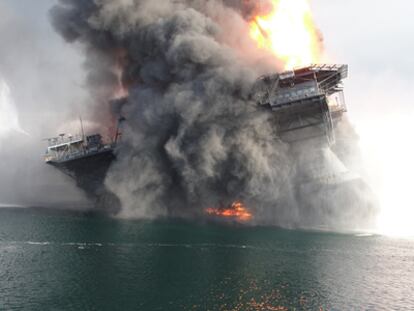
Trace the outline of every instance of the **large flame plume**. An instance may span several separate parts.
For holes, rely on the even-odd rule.
[[[221,217],[240,221],[245,222],[249,221],[252,219],[252,215],[250,211],[247,209],[243,203],[239,201],[235,201],[230,205],[226,207],[212,208],[207,208],[205,212],[209,215]]]
[[[250,23],[250,35],[257,43],[259,48],[264,49],[275,55],[279,59],[283,61],[285,69],[289,70],[319,62],[321,55],[321,37],[319,32],[315,25],[310,7],[309,0],[271,0],[271,10],[262,15],[256,15]]]

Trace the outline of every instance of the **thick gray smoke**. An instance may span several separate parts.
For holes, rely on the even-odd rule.
[[[117,109],[127,119],[123,131],[122,144],[118,151],[118,156],[107,177],[106,185],[121,199],[123,216],[197,215],[205,208],[241,200],[254,210],[256,221],[288,225],[300,223],[300,211],[294,199],[292,178],[295,174],[287,145],[279,141],[272,125],[272,115],[257,108],[249,95],[256,78],[267,71],[277,68],[249,42],[246,18],[254,7],[251,1],[187,0],[163,0],[157,1],[135,0],[114,1],[104,0],[87,1],[81,0],[63,0],[51,10],[52,24],[67,41],[81,43],[86,53],[87,80],[93,95],[99,104],[119,93],[119,88],[126,88],[129,94],[126,103]],[[96,116],[100,121],[111,120],[114,116],[103,113]]]

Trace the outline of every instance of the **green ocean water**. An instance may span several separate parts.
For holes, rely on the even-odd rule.
[[[393,239],[387,237],[294,231],[265,227],[228,226],[177,221],[129,221],[65,212],[40,211],[31,209],[0,209],[0,310],[272,310],[414,310],[414,241]]]

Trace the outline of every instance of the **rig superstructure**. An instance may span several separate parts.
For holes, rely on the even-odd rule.
[[[111,164],[116,157],[115,150],[120,134],[119,129],[119,125],[124,119],[120,117],[114,141],[106,144],[100,134],[85,135],[82,128],[82,134],[74,136],[66,134],[60,134],[58,137],[48,138],[48,146],[44,158],[46,163],[58,169],[76,182],[77,187],[83,190],[91,201],[102,209],[111,213],[116,213],[120,207],[119,199],[105,187],[104,182],[108,170]]]
[[[318,225],[324,222],[324,218],[328,215],[335,215],[338,217],[327,217],[341,220],[345,223],[357,215],[361,220],[374,209],[370,188],[358,174],[348,168],[334,151],[337,144],[336,138],[340,122],[344,119],[347,111],[343,89],[343,81],[348,75],[348,65],[324,65],[320,64],[259,78],[255,86],[253,95],[258,105],[273,113],[275,129],[277,137],[289,145],[290,152],[295,174],[295,183],[293,187],[294,198],[301,207],[300,219],[310,226]],[[346,213],[351,210],[358,211],[354,216]]]
[[[254,96],[261,107],[267,108],[275,113],[277,129],[280,138],[286,142],[291,143],[316,138],[325,138],[328,144],[332,144],[335,140],[334,129],[335,121],[341,118],[346,111],[345,99],[344,98],[342,80],[348,76],[348,65],[312,65],[310,66],[296,70],[288,71],[278,75],[272,75],[263,77],[258,80],[256,84]]]

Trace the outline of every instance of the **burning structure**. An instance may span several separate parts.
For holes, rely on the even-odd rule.
[[[236,202],[238,201],[234,202],[228,206],[223,206],[216,208],[208,208],[206,209],[206,213],[211,216],[216,217],[219,219],[223,218],[229,220],[233,220],[239,222],[247,222],[251,220],[253,216],[249,211],[243,204],[242,202]]]
[[[278,74],[261,77],[254,86],[251,95],[260,107],[272,115],[275,132],[279,134],[276,139],[280,139],[289,145],[297,177],[293,192],[298,204],[307,206],[306,214],[315,215],[312,198],[317,198],[317,204],[321,204],[323,197],[328,198],[325,205],[332,209],[332,194],[340,192],[339,197],[346,198],[346,204],[355,204],[355,189],[367,187],[360,177],[346,169],[330,148],[335,142],[335,129],[346,112],[346,106],[343,92],[342,81],[348,75],[348,65],[326,65],[314,65]],[[106,174],[115,156],[115,150],[119,134],[118,129],[114,143],[103,145],[101,134],[75,137],[61,135],[57,138],[49,139],[49,145],[45,158],[46,163],[54,166],[73,178],[76,182],[98,206],[110,212],[119,212],[120,203],[117,197],[104,186]],[[250,222],[254,216],[242,202],[237,201],[217,208],[206,208],[205,213],[210,216],[240,222]],[[312,219],[311,223],[318,222]]]
[[[58,32],[69,42],[78,42],[85,48],[88,86],[97,103],[105,102],[121,93],[127,98],[116,110],[126,117],[122,143],[115,148],[116,159],[109,168],[104,181],[105,187],[119,199],[122,217],[190,216],[210,214],[204,208],[223,202],[231,215],[236,211],[233,202],[243,202],[253,216],[251,221],[287,226],[321,222],[330,225],[366,210],[344,199],[344,208],[334,206],[338,199],[323,201],[332,193],[342,198],[343,194],[333,189],[351,189],[345,196],[356,200],[354,178],[331,150],[331,145],[339,145],[334,136],[343,123],[345,109],[340,82],[347,76],[347,66],[308,65],[319,61],[322,37],[312,22],[308,0],[274,0],[252,1],[216,0],[206,1],[174,0],[152,1],[138,0],[121,2],[65,0],[51,10],[52,22]],[[114,109],[108,109],[107,116],[100,114],[96,121],[101,124],[114,118]],[[226,208],[218,208],[214,214],[226,214]],[[285,73],[272,75],[276,71]]]
[[[118,126],[114,141],[110,143],[104,143],[101,134],[86,135],[84,134],[76,136],[61,134],[58,137],[48,138],[48,147],[46,151],[45,158],[45,163],[55,167],[75,181],[77,186],[85,192],[95,205],[108,212],[115,213],[119,210],[120,206],[118,198],[105,187],[104,182],[107,172],[112,162],[115,158],[115,150],[120,133]],[[123,121],[121,118],[119,122]]]
[[[311,66],[295,70],[288,71],[278,75],[266,76],[258,80],[256,85],[256,89],[253,94],[260,106],[272,111],[275,113],[276,124],[279,135],[282,140],[291,144],[297,142],[314,138],[324,140],[328,144],[334,143],[334,125],[336,121],[341,118],[346,109],[342,86],[342,80],[347,77],[348,71],[347,65],[311,65]]]
[[[373,209],[367,199],[370,189],[360,176],[348,169],[331,148],[336,145],[336,132],[341,125],[347,111],[343,90],[342,80],[348,76],[348,65],[322,65],[313,65],[295,70],[288,71],[278,75],[265,76],[258,80],[253,95],[260,106],[273,113],[275,126],[279,138],[289,145],[295,173],[295,183],[293,192],[298,204],[302,206],[300,218],[311,226],[316,226],[325,215],[335,215],[337,220],[344,216],[343,212],[348,210],[347,206],[360,206],[361,210],[368,211]]]

